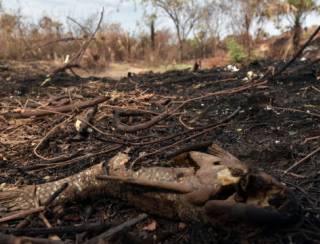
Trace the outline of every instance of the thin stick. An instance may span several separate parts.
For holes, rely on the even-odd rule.
[[[110,148],[108,148],[104,150],[94,153],[88,153],[86,154],[70,160],[59,163],[53,164],[55,165],[49,164],[39,164],[36,169],[31,169],[30,172],[33,172],[45,169],[53,169],[66,166],[83,160],[97,156],[108,153],[112,152],[121,148],[124,145],[120,145]]]
[[[272,106],[272,108],[281,110],[286,111],[293,112],[304,113],[308,115],[320,118],[320,114],[318,114],[310,112],[304,111],[299,109],[289,108],[285,108],[274,106]]]
[[[67,182],[63,184],[58,190],[53,193],[50,197],[43,205],[46,209],[50,206],[55,199],[67,188],[69,184]],[[19,229],[28,226],[30,224],[33,217],[34,216],[30,215],[19,223],[19,224],[15,227]]]
[[[291,170],[299,165],[314,155],[320,151],[320,146],[306,156],[300,160],[296,162],[291,166],[287,169],[285,170],[284,174],[286,174]]]
[[[38,227],[24,228],[0,228],[0,232],[17,235],[24,235],[33,236],[58,234],[60,235],[80,233],[87,232],[87,231],[92,232],[100,232],[107,228],[108,228],[112,227],[110,223],[100,223],[96,224],[84,224],[77,226],[61,226],[49,228]]]
[[[86,244],[94,244],[102,242],[107,239],[122,231],[129,228],[146,219],[149,216],[146,214],[142,214],[137,217],[129,220],[117,226],[112,228],[96,237],[93,238],[84,243]]]
[[[71,117],[68,118],[60,123],[56,125],[51,129],[49,131],[40,141],[36,146],[33,151],[34,154],[39,158],[46,161],[59,161],[61,157],[61,159],[62,159],[66,157],[65,155],[60,156],[53,158],[47,158],[41,155],[37,152],[38,150],[45,141],[61,126],[66,123],[70,121],[71,119]]]
[[[312,89],[320,93],[320,89],[314,86],[311,86]]]
[[[6,222],[9,221],[18,219],[23,218],[36,213],[40,213],[40,212],[44,211],[45,207],[43,206],[41,206],[41,207],[29,209],[29,210],[20,211],[17,213],[4,217],[0,219],[0,223]]]
[[[310,141],[320,139],[320,135],[318,136],[310,137],[305,139],[302,143],[303,144],[305,144]]]
[[[80,27],[82,30],[86,35],[90,34],[90,31],[84,26],[74,19],[72,17],[68,16],[67,19],[71,21]]]
[[[190,136],[186,138],[169,145],[161,148],[153,152],[146,154],[143,155],[139,157],[131,163],[131,169],[135,164],[136,162],[140,161],[145,158],[152,156],[153,156],[168,149],[176,146],[182,143],[200,136],[209,132],[212,131],[212,130],[222,126],[225,126],[227,121],[231,120],[233,117],[237,115],[241,108],[239,106],[233,113],[226,118],[224,119],[220,122],[211,127],[207,128],[201,132],[198,133]]]

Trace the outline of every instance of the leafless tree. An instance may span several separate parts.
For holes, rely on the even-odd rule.
[[[252,39],[251,34],[252,28],[254,24],[261,25],[267,18],[267,13],[268,7],[274,0],[232,0],[227,2],[228,8],[231,16],[231,23],[233,27],[235,33],[244,35],[243,45],[247,48],[248,56],[251,57],[252,47]]]
[[[308,14],[319,12],[320,8],[320,4],[318,0],[274,0],[272,4],[268,6],[269,17],[275,19],[279,23],[285,18],[289,23],[292,35],[292,49],[295,50],[299,47],[301,39],[302,31],[302,27]]]
[[[146,4],[150,4],[157,9],[161,11],[168,17],[169,17],[174,25],[179,45],[179,55],[180,61],[183,60],[184,50],[184,44],[186,40],[196,25],[205,14],[206,11],[208,11],[208,6],[214,2],[209,0],[205,1],[189,0],[141,0],[142,3]]]

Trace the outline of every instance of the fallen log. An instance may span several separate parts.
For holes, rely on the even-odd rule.
[[[49,115],[59,113],[65,113],[70,112],[74,109],[83,109],[91,107],[107,101],[110,98],[107,96],[102,96],[95,99],[87,101],[78,102],[73,104],[57,107],[45,107],[40,109],[34,110],[27,110],[29,109],[19,111],[17,112],[10,112],[4,115],[7,117],[12,118],[22,118],[37,117]]]
[[[241,162],[232,155],[214,144],[209,150],[210,154],[195,152],[188,152],[186,159],[197,165],[197,167],[175,168],[158,167],[142,168],[137,171],[125,169],[130,157],[125,153],[119,153],[109,161],[108,165],[99,164],[72,176],[56,181],[36,186],[35,193],[42,206],[52,194],[64,184],[68,183],[68,188],[58,196],[54,203],[59,204],[89,197],[108,196],[121,199],[138,208],[149,213],[172,219],[179,219],[183,221],[198,221],[216,224],[230,223],[248,222],[252,224],[267,225],[286,225],[296,223],[299,218],[298,206],[294,198],[288,189],[269,175],[249,169],[247,165]],[[18,188],[6,188],[0,195],[0,203],[1,209],[6,209],[6,213],[28,209],[35,207],[33,186],[26,186]]]

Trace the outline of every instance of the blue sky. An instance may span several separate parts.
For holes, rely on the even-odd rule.
[[[65,22],[68,16],[72,17],[77,20],[81,21],[100,12],[103,6],[105,9],[105,21],[110,22],[117,22],[122,24],[125,29],[133,30],[136,28],[137,22],[143,17],[143,11],[135,6],[132,1],[100,0],[3,0],[3,5],[6,10],[15,11],[20,10],[22,15],[26,16],[30,21],[37,21],[41,16],[46,15],[51,16],[63,22]]]
[[[20,10],[22,15],[26,16],[31,21],[36,22],[41,16],[46,15],[50,16],[63,22],[66,22],[68,16],[72,17],[77,20],[80,21],[99,13],[103,6],[105,9],[105,22],[114,22],[121,23],[123,28],[132,32],[141,30],[141,25],[137,27],[137,23],[142,20],[143,10],[134,4],[133,1],[127,0],[2,0],[6,10],[15,11]],[[306,21],[307,26],[318,24],[320,23],[320,15],[316,16],[309,16]],[[169,20],[163,17],[157,22],[162,26],[172,26]],[[279,32],[272,27],[272,25],[267,25],[267,28],[271,34],[278,34]]]

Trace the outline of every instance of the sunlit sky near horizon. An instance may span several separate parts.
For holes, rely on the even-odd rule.
[[[44,14],[66,23],[68,16],[81,21],[99,13],[104,6],[105,14],[104,21],[111,23],[120,23],[124,29],[131,32],[140,31],[142,27],[141,25],[136,25],[142,20],[143,14],[143,9],[131,1],[111,0],[2,0],[5,9],[14,12],[18,11],[29,20],[36,23]],[[306,21],[306,26],[314,25],[320,23],[320,16],[309,16]],[[159,27],[168,26],[172,28],[171,22],[163,17],[157,23]],[[272,25],[267,25],[267,31],[271,34],[278,34],[279,32],[272,27]]]

